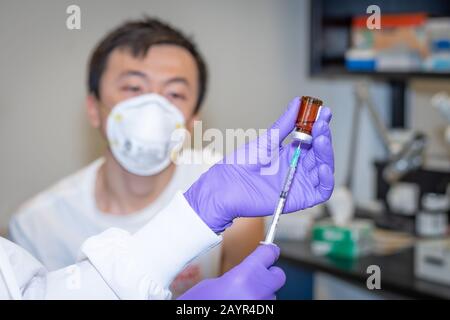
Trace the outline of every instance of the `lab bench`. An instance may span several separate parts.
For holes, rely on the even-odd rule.
[[[388,255],[369,255],[352,260],[348,259],[342,259],[316,255],[312,252],[310,241],[277,241],[277,245],[281,248],[281,256],[279,262],[283,267],[287,266],[291,270],[296,269],[301,273],[310,272],[308,273],[319,272],[331,275],[337,278],[368,292],[384,294],[399,297],[418,299],[450,299],[450,287],[442,284],[431,282],[417,278],[414,272],[414,247],[410,247]],[[381,268],[381,290],[371,290],[367,289],[367,280],[371,274],[367,272],[367,267],[375,264]],[[304,281],[288,274],[288,278],[286,286],[300,286],[304,284]],[[311,288],[311,284],[306,284]]]

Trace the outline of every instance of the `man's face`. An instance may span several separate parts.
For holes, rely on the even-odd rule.
[[[135,57],[126,49],[115,49],[110,55],[104,72],[101,78],[99,89],[100,95],[99,100],[92,96],[88,97],[88,113],[91,124],[95,127],[100,129],[105,136],[106,121],[110,111],[117,103],[132,97],[148,93],[156,93],[166,98],[183,113],[189,128],[194,120],[194,112],[199,93],[197,64],[191,54],[184,48],[173,45],[157,45],[151,47],[145,57]]]

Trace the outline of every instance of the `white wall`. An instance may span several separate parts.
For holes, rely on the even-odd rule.
[[[169,0],[91,1],[43,0],[37,1],[3,0],[0,5],[0,37],[1,41],[0,60],[0,143],[2,147],[0,173],[0,226],[5,226],[10,215],[21,202],[66,175],[86,164],[100,154],[101,139],[85,122],[84,107],[86,62],[90,51],[98,40],[109,30],[126,19],[140,17],[145,13],[165,19],[193,35],[209,63],[211,77],[209,94],[204,109],[204,118],[208,127],[227,128],[264,128],[277,118],[293,96],[306,94],[321,97],[334,111],[333,131],[336,154],[338,184],[343,179],[353,103],[351,81],[313,80],[309,78],[307,60],[309,5],[307,0],[215,0]],[[355,189],[360,202],[369,199],[372,193],[372,174],[370,160],[376,155],[382,154],[380,145],[364,112],[360,143],[362,150],[359,155],[357,166],[358,173]],[[79,4],[82,12],[82,29],[78,31],[66,30],[66,7],[71,4]],[[386,90],[378,84],[374,90],[380,110],[385,113]]]

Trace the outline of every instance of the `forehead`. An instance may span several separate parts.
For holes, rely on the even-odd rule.
[[[196,62],[190,52],[183,48],[175,45],[168,45],[164,44],[151,46],[145,55],[134,57],[129,48],[119,48],[112,51],[108,59],[105,74],[116,75],[124,71],[132,69],[147,72],[150,79],[156,81],[160,79],[175,76],[183,76],[194,85],[197,83],[198,75],[198,70]]]

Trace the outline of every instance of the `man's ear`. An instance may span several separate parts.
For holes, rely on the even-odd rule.
[[[200,121],[201,118],[199,113],[197,112],[187,121],[186,125],[186,129],[191,135],[192,137],[194,129],[194,125],[195,121]]]
[[[89,94],[86,98],[86,108],[88,119],[92,127],[96,129],[100,128],[101,122],[100,108],[99,101],[93,94]]]

